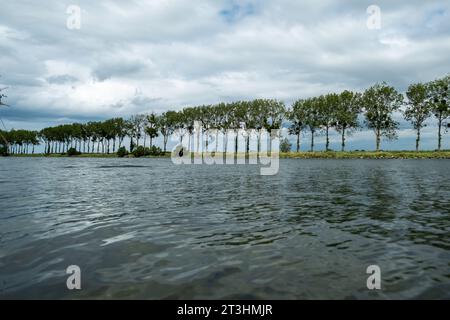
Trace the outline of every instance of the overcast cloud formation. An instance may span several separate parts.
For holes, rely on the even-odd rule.
[[[45,126],[68,122],[93,120],[153,111],[158,112],[190,106],[242,99],[269,98],[282,99],[288,106],[296,99],[347,89],[363,90],[377,82],[385,81],[403,92],[410,83],[432,80],[450,73],[450,1],[417,0],[399,1],[263,0],[234,1],[228,0],[171,0],[91,1],[78,0],[30,1],[2,1],[0,16],[0,84],[8,87],[8,110],[0,110],[0,115],[9,127],[39,129]],[[78,5],[81,9],[81,30],[69,30],[66,26],[68,5]],[[368,6],[373,4],[381,8],[381,30],[369,30],[366,25]],[[393,148],[413,148],[414,131],[405,129],[400,135],[403,140],[389,144]],[[371,132],[355,133],[352,144],[360,148],[369,148],[373,144]],[[424,133],[424,148],[435,148],[435,129],[432,121]],[[449,148],[448,136],[443,147]]]

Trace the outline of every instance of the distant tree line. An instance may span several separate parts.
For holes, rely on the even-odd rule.
[[[340,93],[333,93],[295,101],[291,107],[287,109],[282,101],[267,99],[258,99],[251,101],[241,101],[185,108],[180,111],[168,111],[161,114],[138,114],[125,119],[119,117],[102,121],[67,124],[45,128],[40,131],[16,130],[0,131],[1,135],[9,142],[0,139],[0,144],[12,154],[21,154],[34,153],[35,145],[44,144],[45,154],[64,153],[73,148],[84,153],[111,153],[123,147],[124,139],[129,137],[129,152],[140,146],[153,148],[155,138],[162,136],[162,148],[165,153],[169,137],[177,132],[181,138],[187,133],[190,139],[194,132],[194,122],[198,121],[201,125],[203,134],[210,135],[210,129],[216,129],[215,147],[218,151],[218,135],[220,131],[225,135],[230,130],[237,131],[242,128],[271,131],[285,124],[290,135],[296,136],[296,152],[300,151],[302,133],[306,131],[311,133],[310,151],[314,151],[315,139],[319,132],[325,134],[325,149],[330,150],[330,132],[335,129],[341,136],[341,150],[345,151],[347,135],[361,127],[372,129],[375,135],[376,151],[381,150],[381,138],[396,139],[399,125],[392,115],[404,106],[403,116],[416,129],[416,140],[415,149],[419,150],[421,138],[421,130],[426,126],[425,121],[434,115],[438,125],[437,149],[441,151],[443,131],[449,127],[446,121],[450,115],[450,75],[427,83],[418,83],[410,85],[407,90],[405,96],[384,82],[376,84],[361,93],[346,90]],[[228,138],[224,136],[223,148],[226,153]],[[246,151],[249,151],[249,136],[246,140]],[[237,140],[234,146],[237,153]],[[289,144],[284,143],[284,150]]]

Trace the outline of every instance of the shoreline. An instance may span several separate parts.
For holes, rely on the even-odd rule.
[[[282,159],[450,159],[450,150],[446,150],[442,151],[378,151],[328,151],[306,152],[298,152],[280,153],[279,158]],[[73,156],[69,156],[66,154],[52,154],[48,155],[40,153],[34,154],[17,154],[6,156],[5,158],[69,158],[119,158],[116,153],[106,154],[84,154]],[[155,156],[143,156],[139,158],[170,158],[171,153],[167,152],[167,154]],[[133,156],[126,156],[123,158],[136,158]],[[238,154],[239,157],[244,156],[243,152],[242,154]]]

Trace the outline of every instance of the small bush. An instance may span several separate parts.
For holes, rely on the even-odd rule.
[[[0,146],[0,156],[6,156],[10,155],[8,153],[8,149],[4,146]]]
[[[76,150],[76,149],[72,147],[73,148],[71,148],[67,151],[67,155],[70,156],[82,155],[80,154],[82,153]]]
[[[134,157],[138,158],[139,157],[145,156],[145,148],[142,146],[138,146],[137,148],[133,150],[132,155],[133,153]]]
[[[120,157],[124,157],[128,155],[128,153],[127,149],[124,146],[120,147],[117,151],[117,156]]]
[[[146,148],[149,149],[149,155],[152,155],[157,156],[162,154],[163,153],[161,149],[161,148],[154,146],[150,147],[152,148]]]
[[[154,146],[148,147],[139,146],[131,153],[135,156],[133,157],[152,156],[157,156],[163,154],[162,150],[158,147]]]

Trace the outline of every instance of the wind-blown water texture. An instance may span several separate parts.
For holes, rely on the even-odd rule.
[[[176,166],[166,159],[1,158],[0,166],[0,298],[146,298],[151,299],[176,298],[193,299],[232,298],[311,299],[324,298],[450,298],[450,160],[280,160],[280,173],[275,176],[259,176],[259,167],[246,165],[216,166]],[[372,264],[380,265],[382,275],[382,291],[369,291],[366,286],[366,267]],[[73,264],[81,267],[82,291],[69,291],[66,287],[66,268]]]

